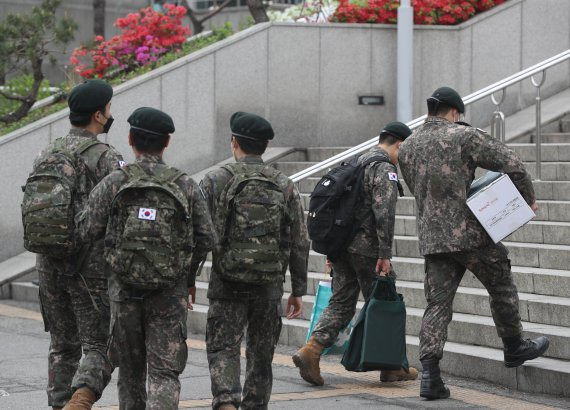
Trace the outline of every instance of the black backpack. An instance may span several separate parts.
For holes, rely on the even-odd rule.
[[[319,253],[327,255],[329,259],[334,261],[334,256],[345,249],[356,234],[371,211],[370,209],[359,218],[356,218],[356,213],[364,178],[364,171],[367,165],[377,162],[390,162],[385,156],[374,156],[359,164],[357,156],[347,162],[343,162],[338,166],[329,171],[316,185],[311,195],[307,225],[309,236],[312,241],[313,250]],[[399,196],[403,196],[403,189],[398,181]]]

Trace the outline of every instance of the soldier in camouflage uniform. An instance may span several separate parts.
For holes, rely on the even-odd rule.
[[[358,203],[362,205],[356,210],[357,214],[356,220],[365,220],[345,251],[340,254],[332,263],[333,273],[333,294],[328,306],[323,312],[307,344],[292,357],[295,365],[300,368],[300,375],[308,382],[317,385],[323,385],[324,381],[320,373],[319,364],[320,356],[324,348],[331,346],[337,338],[340,331],[347,326],[355,313],[358,297],[361,290],[365,299],[369,298],[376,275],[396,277],[391,265],[396,207],[399,186],[396,165],[398,161],[398,152],[401,144],[412,132],[405,124],[398,122],[391,122],[380,132],[379,145],[359,157],[358,162],[362,163],[371,158],[379,156],[384,157],[388,162],[373,162],[365,167],[363,188]],[[417,370],[409,367],[409,372],[402,370],[381,371],[381,380],[387,382],[402,380],[413,380],[417,378]]]
[[[272,361],[275,347],[278,341],[281,329],[283,283],[288,263],[291,274],[292,292],[287,303],[287,317],[291,319],[301,315],[302,303],[301,298],[306,292],[307,269],[309,244],[299,195],[291,180],[279,172],[263,164],[261,157],[267,146],[267,141],[273,138],[274,134],[271,126],[265,119],[253,114],[238,112],[231,117],[231,146],[236,162],[234,169],[242,167],[255,171],[263,171],[275,175],[275,180],[284,196],[285,207],[284,211],[288,221],[287,226],[282,226],[282,238],[284,246],[279,257],[284,262],[282,268],[272,273],[277,278],[276,282],[264,286],[233,282],[222,279],[217,263],[231,247],[214,254],[214,267],[211,273],[207,295],[209,299],[206,340],[214,409],[266,409],[272,391]],[[216,220],[216,208],[219,204],[220,195],[232,180],[232,174],[226,167],[207,173],[200,184],[205,195],[216,226],[224,225],[225,221]],[[240,384],[240,347],[246,326],[246,373],[242,400],[242,388]]]
[[[178,408],[180,389],[179,376],[185,368],[187,357],[187,320],[188,294],[192,295],[192,303],[195,297],[195,270],[188,265],[188,271],[177,273],[178,280],[169,287],[155,290],[147,290],[127,285],[123,281],[123,273],[110,268],[109,287],[111,311],[110,357],[120,367],[118,384],[120,408],[126,410],[152,409],[171,410]],[[162,155],[175,128],[170,116],[156,109],[143,107],[134,111],[128,120],[131,126],[128,138],[136,157],[136,162],[110,174],[92,191],[86,211],[80,215],[80,233],[83,238],[100,238],[105,235],[105,243],[120,243],[114,235],[123,235],[128,239],[128,232],[109,232],[111,212],[122,212],[112,206],[116,195],[126,182],[130,182],[128,171],[133,168],[140,169],[150,177],[176,169],[163,164]],[[210,250],[214,245],[216,236],[206,204],[197,184],[188,176],[178,171],[177,177],[172,180],[186,197],[190,216],[194,251],[201,254]],[[152,221],[159,218],[159,213],[168,211],[160,206],[154,215],[149,214],[153,210],[145,209],[139,212],[138,219]],[[109,254],[118,257],[115,247],[106,249],[107,261],[112,266]],[[145,385],[148,365],[148,400]],[[190,254],[189,249],[183,258],[189,262]],[[154,242],[153,249],[161,246],[162,242]],[[145,256],[152,252],[146,251]]]
[[[534,340],[523,340],[517,290],[514,284],[506,248],[500,243],[495,245],[466,205],[467,194],[477,167],[507,173],[527,203],[536,211],[535,195],[531,179],[516,153],[481,130],[457,122],[464,111],[464,104],[457,92],[449,87],[440,87],[428,100],[428,119],[402,145],[400,152],[400,165],[403,176],[416,201],[420,251],[425,257],[425,292],[427,303],[420,334],[420,358],[423,368],[420,396],[430,399],[448,398],[450,393],[440,377],[439,366],[447,336],[447,327],[452,318],[452,305],[455,293],[467,268],[481,281],[489,293],[492,315],[499,335],[503,341],[506,367],[515,367],[544,353],[548,346],[548,339],[541,337]]]
[[[102,263],[103,246],[102,241],[92,241],[77,254],[65,259],[59,259],[38,253],[36,267],[39,274],[41,308],[45,329],[50,332],[51,341],[48,362],[48,404],[55,409],[60,409],[74,396],[65,409],[77,409],[90,408],[91,404],[100,397],[111,377],[112,367],[106,355],[109,321],[109,302],[107,292],[107,284]],[[70,152],[80,151],[76,164],[79,186],[74,196],[76,212],[84,209],[90,190],[102,179],[122,164],[122,157],[114,148],[101,142],[91,145],[100,133],[107,133],[113,121],[110,111],[113,89],[103,81],[93,80],[77,86],[71,91],[68,101],[72,128],[67,135],[54,141],[36,160],[35,165],[50,160],[53,145],[62,144]],[[82,151],[81,146],[90,146]],[[84,356],[80,363],[82,352]]]

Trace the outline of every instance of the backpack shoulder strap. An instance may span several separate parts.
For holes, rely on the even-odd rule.
[[[164,183],[173,183],[182,176],[186,174],[185,173],[173,167],[165,167],[153,176],[156,178],[160,181]]]
[[[141,179],[149,175],[136,163],[131,163],[119,168],[121,171],[125,173],[129,180]]]
[[[95,139],[88,139],[84,141],[77,146],[74,151],[75,151],[76,155],[80,155],[84,153],[90,148],[93,146],[98,145],[103,145],[107,146],[109,145],[99,140]]]
[[[389,163],[393,165],[386,157],[377,155],[370,158],[369,158],[361,164],[363,169],[364,168],[368,165],[375,163],[383,162],[385,163]],[[400,198],[404,196],[404,191],[402,186],[399,180],[396,182]]]

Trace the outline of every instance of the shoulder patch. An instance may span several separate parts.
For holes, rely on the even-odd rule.
[[[126,164],[126,162],[122,160],[119,160],[118,162],[118,166],[121,168],[125,166]]]
[[[394,181],[398,181],[398,177],[397,173],[393,172],[388,172],[388,176],[389,180]]]

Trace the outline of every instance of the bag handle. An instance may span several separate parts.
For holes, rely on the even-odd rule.
[[[400,301],[400,297],[396,290],[395,282],[394,278],[387,276],[381,276],[375,278],[372,292],[370,296],[378,300],[389,301]]]

